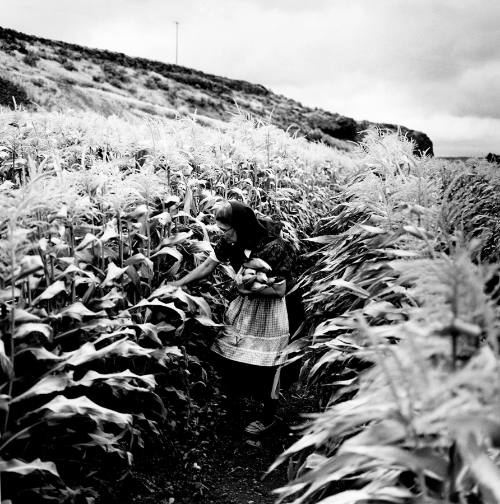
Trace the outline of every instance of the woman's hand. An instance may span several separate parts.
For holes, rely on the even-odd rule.
[[[285,296],[286,292],[286,280],[279,280],[281,281],[274,282],[270,285],[265,285],[264,288],[260,289],[257,293],[262,296],[272,297],[276,297],[280,298]]]
[[[251,284],[250,289],[252,293],[260,293],[262,292],[268,287],[267,284],[259,283],[260,282],[255,282]]]
[[[248,282],[244,282],[242,276],[241,269],[240,269],[234,278],[235,284],[239,294],[243,295],[247,295],[251,293],[248,286]]]
[[[258,294],[262,292],[266,289],[267,289],[267,286],[263,284],[259,284],[256,286],[252,285],[248,286],[244,284],[240,284],[236,284],[239,294],[243,295],[247,295]]]
[[[254,289],[253,286],[255,278],[255,274],[249,277],[243,277],[242,273],[244,268],[241,268],[236,275],[234,279],[239,295],[246,295],[258,293],[257,289]]]
[[[241,284],[236,284],[237,289],[239,294],[242,295],[248,295],[254,293],[252,290],[248,289],[245,285]]]
[[[184,286],[194,281],[197,281],[205,278],[214,271],[218,264],[219,264],[218,260],[214,259],[209,256],[207,259],[188,274],[181,278],[168,283],[173,286],[180,287]]]

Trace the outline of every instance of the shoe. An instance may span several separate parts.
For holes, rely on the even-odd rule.
[[[253,435],[257,435],[257,436],[264,433],[269,430],[277,424],[277,420],[275,418],[272,422],[266,425],[262,422],[257,420],[252,422],[248,425],[246,426],[245,431],[248,434]]]

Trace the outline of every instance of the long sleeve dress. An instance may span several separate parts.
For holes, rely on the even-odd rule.
[[[226,367],[231,369],[230,375],[235,379],[245,376],[244,388],[259,395],[268,395],[275,386],[275,372],[286,359],[284,351],[289,341],[289,325],[285,298],[264,296],[257,293],[249,295],[238,295],[230,304],[225,315],[225,327],[211,348],[215,353],[232,363],[226,363]],[[266,236],[261,239],[252,250],[240,250],[223,240],[214,249],[215,258],[222,262],[230,262],[237,272],[246,259],[257,257],[267,262],[272,269],[268,276],[275,276],[277,281],[289,279],[293,258],[293,251],[288,243],[280,238]]]

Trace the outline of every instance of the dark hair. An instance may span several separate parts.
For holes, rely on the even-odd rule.
[[[232,225],[232,207],[229,201],[226,201],[218,206],[218,207],[215,214],[216,220],[228,225]]]
[[[237,244],[243,248],[253,248],[257,243],[261,239],[269,235],[266,228],[260,224],[253,210],[247,205],[235,200],[230,200],[219,206],[216,212],[216,219],[222,223],[229,225],[236,231],[237,239]]]

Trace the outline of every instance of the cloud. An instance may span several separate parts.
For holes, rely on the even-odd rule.
[[[496,0],[376,0],[229,0],[71,0],[3,0],[2,25],[43,36],[169,62],[175,59],[175,20],[180,22],[179,63],[207,72],[263,84],[275,91],[297,99],[307,105],[321,107],[359,119],[397,123],[429,131],[447,127],[444,119],[437,121],[434,117],[447,118],[459,134],[458,122],[470,127],[475,118],[500,119],[500,100],[497,96],[500,82],[500,43],[500,3]],[[478,121],[477,125],[491,141],[496,140],[486,133],[494,123]],[[435,138],[446,138],[444,132]]]
[[[314,0],[309,2],[302,0],[232,0],[232,3],[238,7],[251,5],[252,6],[256,6],[265,11],[274,10],[278,10],[282,12],[299,11],[299,12],[306,11],[322,11],[333,3],[331,0]]]
[[[464,72],[457,83],[453,93],[456,96],[455,101],[451,110],[458,115],[474,115],[482,117],[500,118],[500,61],[488,63],[481,67],[472,68]]]
[[[434,140],[436,148],[435,151],[436,155],[445,156],[484,156],[489,152],[499,152],[498,147],[500,144],[500,120],[491,118],[480,118],[473,116],[458,117],[450,114],[442,114],[419,119],[415,118],[417,126],[421,120],[420,127],[424,124],[429,135]]]

